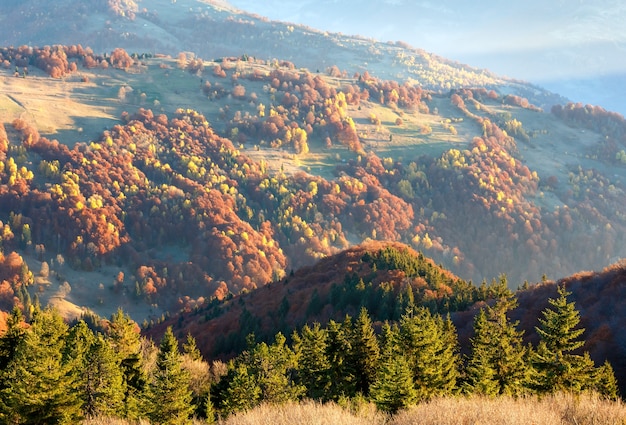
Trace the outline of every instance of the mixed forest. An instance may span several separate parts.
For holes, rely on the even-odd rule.
[[[626,363],[618,332],[626,317],[620,302],[626,272],[619,258],[625,255],[626,119],[596,106],[568,103],[545,111],[490,76],[448,63],[428,72],[416,62],[426,57],[396,52],[393,65],[415,70],[407,80],[387,79],[365,69],[350,73],[333,64],[311,70],[289,60],[263,59],[247,54],[205,60],[188,51],[172,56],[115,49],[102,55],[80,45],[0,47],[1,107],[11,118],[0,123],[0,423],[74,423],[81,418],[110,417],[166,423],[219,420],[262,405],[307,400],[345,405],[371,403],[389,415],[418,404],[449,396],[513,397],[592,392],[614,401],[626,387]],[[23,99],[27,86],[44,81],[61,82],[58,104],[80,97],[83,107],[109,102],[119,114],[112,123],[71,137],[38,125],[37,112]],[[71,298],[79,287],[91,297],[79,314],[67,315],[41,304],[40,298]],[[138,15],[152,16],[132,1],[108,1],[107,12],[133,22]],[[138,325],[132,311],[98,315],[118,300],[151,310]],[[110,275],[105,283],[92,277],[105,272]],[[250,22],[236,23],[247,31],[255,30]]]

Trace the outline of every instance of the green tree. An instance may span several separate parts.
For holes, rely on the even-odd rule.
[[[8,317],[6,321],[7,330],[0,336],[0,371],[5,370],[15,355],[18,346],[24,337],[26,332],[24,324],[24,317],[20,309],[16,305]],[[0,380],[0,389],[4,387]]]
[[[255,377],[250,374],[246,365],[242,363],[236,363],[232,362],[229,367],[229,371],[228,375],[225,379],[229,382],[221,402],[222,412],[226,415],[237,412],[249,410],[257,405],[261,397],[262,390],[256,381]]]
[[[380,354],[380,350],[370,317],[366,309],[362,308],[354,326],[352,334],[352,354],[356,375],[355,379],[356,387],[356,391],[361,393],[366,396],[368,395],[370,386],[376,378]]]
[[[125,394],[124,376],[119,361],[110,344],[102,335],[97,335],[85,357],[86,362],[81,382],[83,388],[81,392],[84,394],[83,405],[83,410],[88,416],[116,417],[123,411]]]
[[[327,338],[326,353],[329,363],[328,376],[328,389],[325,395],[325,400],[338,400],[342,397],[353,397],[356,393],[356,374],[357,374],[352,342],[353,325],[350,317],[346,316],[345,320],[341,324],[331,320],[328,325],[326,331]]]
[[[197,346],[195,338],[188,332],[186,341],[183,345],[183,352],[192,360],[202,360],[202,355],[200,351]]]
[[[490,357],[491,345],[493,341],[489,331],[489,326],[485,310],[481,309],[474,319],[474,335],[471,339],[471,354],[466,367],[466,381],[464,386],[464,390],[474,393],[491,396],[496,396],[499,392],[498,384],[496,378],[496,371]]]
[[[604,361],[606,362],[596,370],[596,374],[595,378],[596,382],[595,387],[595,391],[604,396],[612,400],[617,400],[619,396],[619,392],[618,385],[613,369],[611,365],[608,361]]]
[[[370,387],[370,398],[380,410],[395,414],[398,410],[406,408],[418,401],[418,393],[415,388],[412,371],[406,358],[401,352],[400,339],[398,329],[394,329],[386,322],[381,335],[381,340],[382,352],[380,357],[381,363],[375,380]]]
[[[474,325],[474,336],[471,341],[472,345],[472,353],[467,366],[467,382],[474,392],[481,394],[490,395],[504,394],[509,395],[520,395],[525,391],[529,382],[529,366],[526,361],[527,357],[526,349],[523,344],[523,332],[517,330],[518,323],[509,321],[507,314],[516,304],[516,300],[511,296],[500,298],[493,307],[487,306],[477,315]]]
[[[256,380],[257,384],[261,390],[261,400],[270,403],[278,403],[293,400],[297,400],[304,392],[304,387],[295,383],[291,377],[294,376],[297,363],[295,354],[286,344],[286,338],[279,332],[275,338],[275,342],[269,346],[265,343],[256,344],[250,351],[243,354],[239,361],[245,363],[249,372]]]
[[[534,366],[536,371],[535,382],[536,389],[540,392],[570,391],[576,393],[593,388],[595,384],[594,364],[587,353],[581,354],[574,353],[584,345],[584,341],[579,339],[585,330],[578,327],[580,319],[579,313],[575,308],[575,302],[568,302],[567,297],[571,294],[562,286],[558,286],[558,298],[549,300],[550,307],[542,312],[543,319],[539,319],[540,325],[535,328],[541,340],[534,356]]]
[[[143,364],[143,360],[141,352],[141,342],[138,325],[119,308],[112,316],[109,325],[107,337],[117,356],[124,374],[124,386],[125,390],[124,405],[122,416],[131,419],[137,419],[141,416],[142,412],[141,406],[146,385],[147,379]]]
[[[294,350],[297,357],[297,373],[300,383],[304,385],[306,389],[306,395],[311,398],[317,400],[325,399],[331,385],[329,377],[330,362],[327,355],[327,344],[326,331],[321,328],[319,323],[315,323],[312,328],[307,325],[304,326],[299,334],[295,331],[292,338]]]
[[[73,364],[64,362],[63,358],[68,328],[56,310],[47,310],[34,312],[31,327],[19,344],[14,355],[6,370],[6,387],[1,392],[3,422],[8,423],[33,424],[55,424],[76,423],[80,416],[81,403],[75,374],[72,369]]]
[[[190,389],[190,378],[188,372],[182,368],[181,356],[178,347],[178,342],[174,336],[171,327],[168,327],[161,341],[158,351],[155,371],[148,388],[149,400],[148,416],[153,423],[173,425],[192,423],[190,417],[194,411],[192,403],[192,393]]]
[[[458,374],[459,357],[456,331],[449,319],[444,321],[440,316],[433,316],[426,308],[419,308],[413,313],[404,315],[400,321],[399,340],[402,351],[406,358],[413,375],[415,386],[420,400],[428,399],[434,396],[451,394],[456,385]]]

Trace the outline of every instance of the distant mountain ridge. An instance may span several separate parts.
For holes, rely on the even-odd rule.
[[[503,5],[497,1],[481,2],[480,6],[462,1],[448,0],[437,2],[413,2],[376,0],[335,2],[331,0],[318,2],[308,1],[295,2],[230,0],[239,8],[278,20],[303,24],[329,31],[337,31],[346,34],[359,34],[385,41],[400,40],[451,59],[488,69],[498,74],[530,81],[561,94],[575,102],[589,103],[626,114],[622,101],[626,71],[625,54],[626,34],[621,23],[626,19],[626,9],[622,2],[597,0],[580,2],[546,1],[532,1]]]
[[[128,1],[111,0],[106,3],[96,0],[81,1],[63,0],[51,4],[42,0],[28,0],[24,2],[0,4],[0,21],[5,27],[5,45],[24,45],[39,46],[59,44],[68,45],[78,44],[91,48],[97,53],[110,52],[119,47],[138,53],[162,53],[175,56],[182,51],[192,52],[204,59],[246,54],[267,60],[277,59],[293,61],[299,67],[323,71],[334,65],[351,74],[367,70],[382,78],[415,79],[425,87],[447,91],[466,86],[505,87],[513,93],[530,99],[532,103],[549,108],[552,104],[565,102],[564,98],[534,86],[499,77],[485,70],[471,68],[399,42],[395,43],[379,42],[372,39],[325,33],[314,29],[269,21],[264,18],[238,11],[225,1],[187,0],[154,0],[149,3]],[[445,81],[434,84],[430,79],[442,70],[452,73]]]

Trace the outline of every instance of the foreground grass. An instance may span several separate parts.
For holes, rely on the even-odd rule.
[[[594,395],[579,395],[559,394],[540,398],[535,397],[519,398],[501,397],[494,399],[475,397],[441,398],[417,405],[392,417],[378,412],[372,404],[364,404],[355,409],[347,409],[332,403],[322,404],[311,401],[278,405],[262,405],[252,410],[234,415],[225,420],[219,421],[218,425],[419,425],[572,425],[626,425],[626,404],[604,400]],[[84,421],[82,425],[149,425],[147,421],[136,423],[100,418]],[[200,420],[193,423],[200,424]]]

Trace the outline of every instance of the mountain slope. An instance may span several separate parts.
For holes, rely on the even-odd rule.
[[[261,286],[295,269],[369,238],[408,242],[467,279],[488,280],[504,272],[515,287],[524,280],[537,281],[542,275],[563,276],[584,269],[598,269],[624,255],[625,218],[620,212],[624,196],[626,123],[622,117],[597,108],[569,105],[546,114],[521,97],[482,88],[438,93],[412,83],[382,80],[366,72],[350,79],[331,69],[325,74],[296,68],[291,62],[267,62],[247,56],[207,62],[183,55],[177,59],[133,55],[119,49],[104,57],[76,46],[48,48],[2,49],[2,108],[8,120],[2,140],[1,220],[6,228],[5,251],[19,249],[35,271],[48,261],[51,274],[66,275],[56,257],[59,253],[76,269],[87,271],[113,265],[112,277],[84,279],[103,289],[63,293],[76,304],[106,313],[117,305],[109,300],[105,284],[125,303],[140,302],[169,310]],[[9,305],[21,285],[7,282],[6,300]]]
[[[237,354],[246,347],[246,336],[253,332],[258,340],[271,340],[278,331],[287,335],[304,324],[317,322],[325,325],[329,320],[342,321],[347,313],[355,318],[363,305],[367,308],[374,322],[398,320],[409,304],[427,306],[443,314],[449,312],[458,332],[462,352],[468,354],[474,317],[481,307],[497,298],[503,288],[501,281],[479,287],[468,284],[406,246],[379,242],[370,242],[328,257],[311,266],[298,270],[283,280],[225,301],[180,314],[164,322],[144,330],[145,335],[156,338],[170,325],[181,340],[190,332],[207,358],[228,357]],[[581,326],[584,330],[585,349],[599,365],[607,360],[611,363],[622,388],[626,380],[625,348],[621,330],[626,323],[626,306],[624,302],[626,287],[626,264],[622,262],[598,272],[584,272],[556,281],[548,281],[516,291],[518,306],[510,314],[511,319],[520,323],[519,328],[525,332],[524,341],[536,346],[539,341],[535,328],[543,310],[549,306],[548,299],[557,297],[557,285],[564,285],[581,316]]]
[[[485,70],[473,69],[401,43],[386,43],[364,38],[321,32],[310,28],[275,22],[236,10],[224,1],[179,0],[175,2],[167,0],[142,2],[111,0],[107,2],[94,0],[89,1],[63,0],[51,4],[42,0],[28,0],[23,2],[0,4],[0,16],[7,35],[5,44],[15,46],[24,45],[39,46],[61,44],[67,45],[80,44],[91,47],[96,53],[107,53],[121,46],[130,52],[164,53],[175,56],[182,51],[192,52],[204,59],[248,55],[267,60],[275,59],[292,61],[300,67],[324,71],[335,64],[349,75],[366,70],[382,78],[405,79],[417,79],[424,88],[444,90],[466,86],[505,86],[514,93],[529,98],[533,104],[550,106],[564,99],[543,90],[494,75]]]

